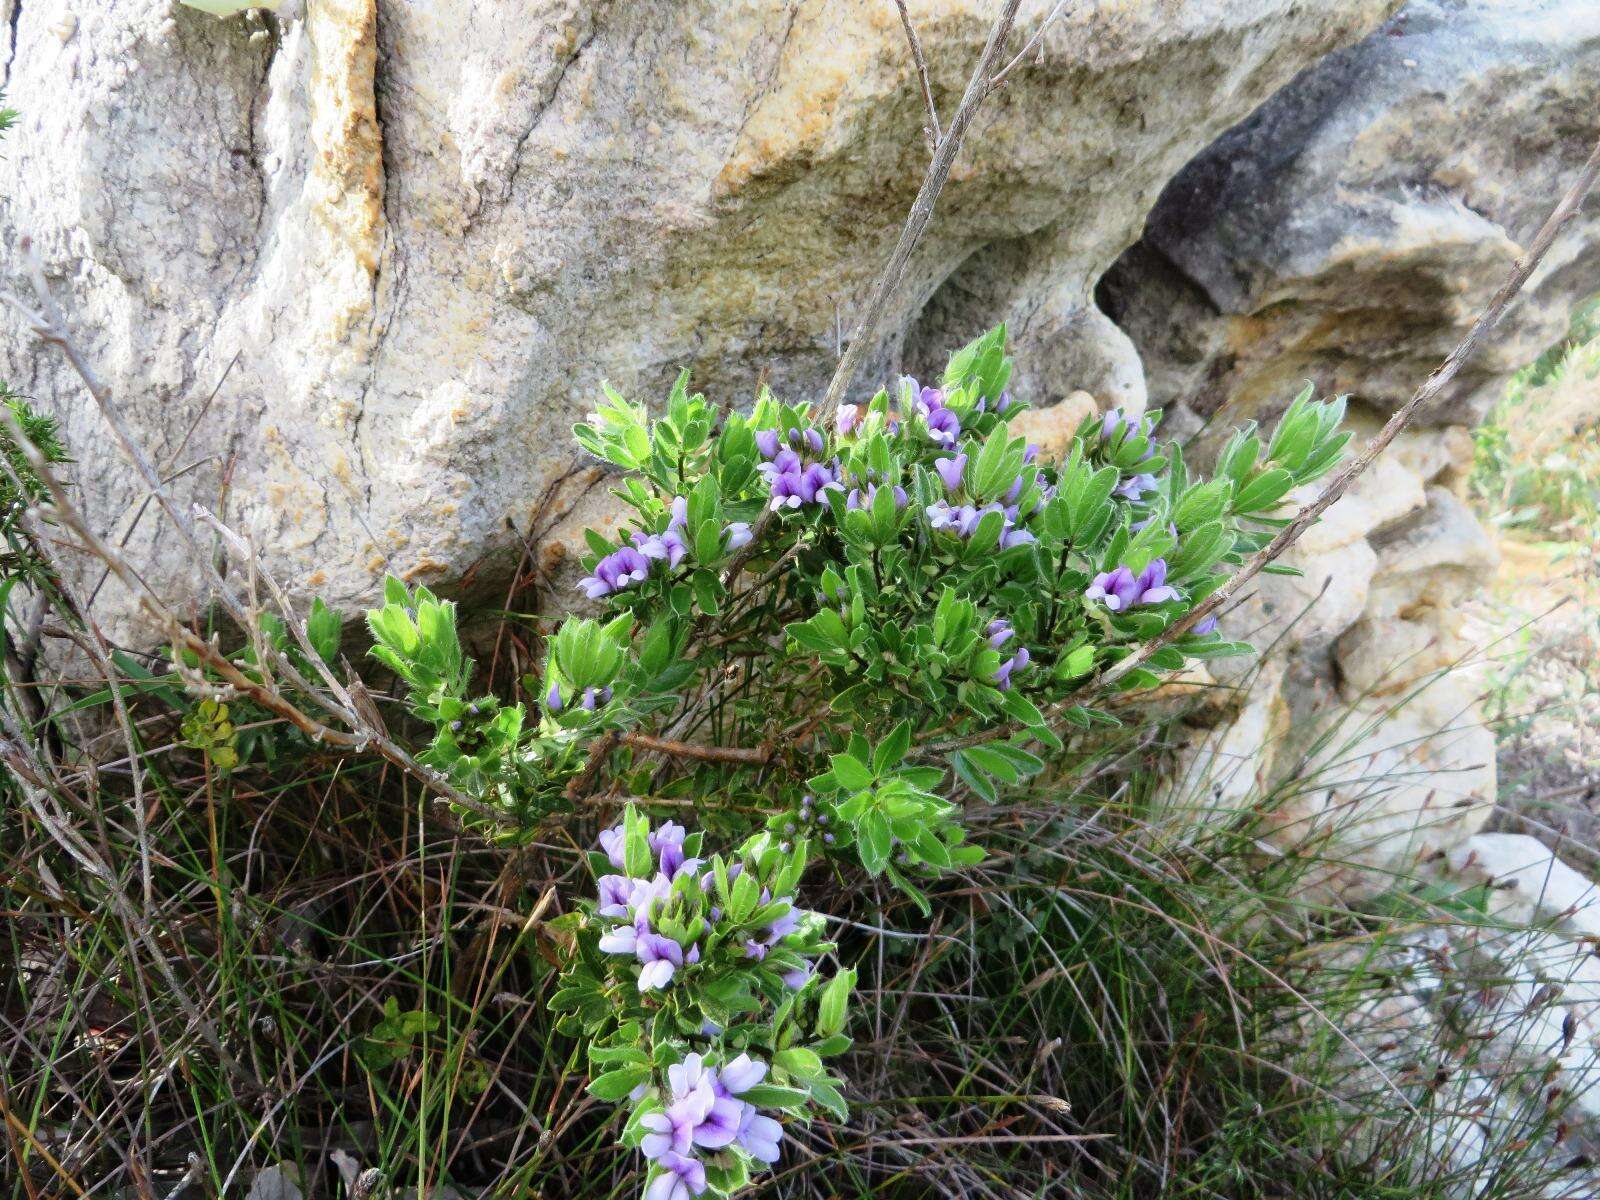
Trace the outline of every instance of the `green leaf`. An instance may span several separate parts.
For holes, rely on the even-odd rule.
[[[795,1110],[801,1108],[808,1098],[808,1092],[804,1090],[767,1083],[760,1083],[749,1088],[738,1097],[743,1101],[761,1108],[773,1108],[785,1110]]]
[[[1016,768],[1005,755],[990,746],[976,745],[961,751],[972,764],[989,774],[1009,784],[1017,783],[1020,777]]]
[[[997,801],[997,793],[993,783],[967,756],[967,751],[956,751],[950,758],[951,764],[958,776],[977,794],[991,804]]]
[[[773,1064],[799,1078],[807,1079],[823,1074],[825,1068],[819,1056],[813,1051],[805,1047],[791,1046],[773,1055]]]
[[[864,764],[853,756],[848,754],[836,754],[831,756],[830,763],[833,775],[843,789],[854,792],[870,788],[874,782],[874,775]]]
[[[327,606],[319,597],[313,601],[306,623],[307,638],[318,655],[325,660],[331,660],[337,657],[342,633],[342,616]]]
[[[1233,511],[1243,514],[1259,512],[1274,508],[1294,485],[1294,479],[1289,471],[1279,468],[1274,468],[1263,472],[1240,488],[1233,500]]]
[[[629,1066],[608,1072],[592,1080],[588,1086],[588,1091],[597,1098],[609,1102],[619,1101],[628,1096],[638,1085],[647,1081],[650,1076],[650,1068],[646,1066]]]
[[[863,814],[857,825],[857,844],[863,867],[869,875],[876,876],[882,873],[892,851],[892,836],[887,820],[883,814],[876,810],[869,810]]]
[[[809,1085],[810,1093],[813,1100],[841,1122],[848,1119],[848,1107],[842,1095],[832,1083],[819,1079],[813,1079]]]
[[[856,971],[847,969],[839,971],[823,990],[818,1000],[818,1013],[815,1029],[818,1036],[826,1038],[841,1033],[845,1026],[847,1001],[856,981]]]
[[[654,872],[654,857],[648,842],[649,823],[637,808],[630,804],[625,811],[624,822],[625,837],[624,844],[625,871],[631,878],[647,878]]]
[[[909,749],[911,741],[911,720],[907,718],[899,723],[876,749],[874,753],[872,767],[874,774],[881,777],[902,761]]]

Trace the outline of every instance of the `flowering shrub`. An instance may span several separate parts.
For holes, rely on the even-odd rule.
[[[762,833],[749,838],[730,861],[719,855],[701,859],[701,834],[669,821],[654,828],[630,805],[623,822],[601,834],[601,851],[590,856],[598,893],[555,927],[570,939],[570,962],[552,1006],[564,1014],[562,1028],[587,1039],[592,1093],[601,1099],[632,1104],[623,1143],[640,1149],[650,1164],[647,1200],[729,1194],[745,1184],[751,1172],[778,1161],[783,1130],[773,1113],[804,1113],[819,1107],[845,1117],[839,1081],[828,1074],[821,1060],[848,1049],[844,1012],[855,973],[841,970],[825,983],[816,972],[816,959],[833,947],[822,936],[820,918],[797,907],[792,894],[807,863],[806,848]]]
[[[829,415],[761,391],[751,413],[722,416],[680,378],[659,418],[611,391],[575,436],[590,453],[619,470],[617,493],[634,515],[618,541],[590,531],[580,593],[607,614],[567,619],[549,641],[543,671],[520,704],[473,696],[450,605],[396,583],[369,621],[379,655],[406,684],[411,710],[435,730],[423,760],[526,837],[599,780],[645,804],[692,798],[701,819],[752,834],[733,863],[701,862],[699,837],[670,822],[651,831],[633,808],[594,859],[598,898],[568,919],[572,958],[559,1001],[589,1044],[596,1094],[633,1103],[625,1138],[649,1157],[654,1200],[729,1191],[775,1152],[780,1129],[764,1111],[844,1110],[837,1083],[822,1071],[821,1055],[841,1049],[848,973],[821,989],[805,981],[827,944],[790,898],[810,855],[890,881],[926,911],[925,887],[942,872],[981,860],[960,822],[964,796],[989,801],[1041,771],[1069,734],[1118,719],[1090,702],[1096,676],[1156,638],[1214,590],[1281,525],[1271,515],[1291,489],[1324,475],[1342,454],[1342,402],[1297,397],[1266,441],[1249,425],[1226,444],[1210,481],[1192,476],[1177,446],[1156,444],[1157,414],[1085,419],[1062,462],[1048,463],[1007,425],[1015,413],[1003,325],[953,355],[938,387],[907,380]],[[1113,690],[1147,689],[1188,661],[1248,651],[1206,622],[1115,679]],[[819,1043],[796,1044],[807,1020]]]

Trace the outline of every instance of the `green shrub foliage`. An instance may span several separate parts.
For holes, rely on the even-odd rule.
[[[561,919],[571,957],[558,1003],[568,1029],[586,1037],[595,1094],[631,1106],[624,1139],[648,1156],[650,1200],[730,1192],[776,1155],[777,1115],[843,1108],[822,1058],[844,1047],[849,973],[822,982],[815,965],[828,948],[819,919],[791,902],[808,862],[887,879],[921,905],[940,874],[982,860],[983,848],[965,841],[963,802],[990,802],[1044,770],[1072,734],[1119,719],[1091,702],[1099,674],[1162,634],[1271,537],[1285,496],[1333,468],[1350,436],[1339,431],[1344,403],[1298,396],[1266,439],[1248,425],[1225,446],[1209,481],[1189,471],[1177,446],[1156,441],[1157,414],[1085,419],[1061,462],[1045,462],[1007,424],[1022,407],[1007,391],[1012,371],[1003,325],[954,354],[936,387],[907,380],[829,415],[761,392],[751,413],[723,416],[681,376],[659,417],[611,390],[575,435],[587,451],[613,468],[632,519],[616,541],[590,530],[581,593],[601,612],[567,619],[548,641],[543,670],[518,704],[475,693],[450,602],[391,580],[384,606],[368,615],[377,655],[403,682],[410,711],[434,730],[423,761],[478,804],[506,815],[495,836],[527,839],[605,785],[636,800],[592,860],[598,894]],[[1206,621],[1116,680],[1110,691],[1146,690],[1191,660],[1247,652]],[[643,810],[670,805],[693,814],[694,834],[672,821],[651,830]],[[700,841],[711,829],[729,835],[739,851],[702,861]]]

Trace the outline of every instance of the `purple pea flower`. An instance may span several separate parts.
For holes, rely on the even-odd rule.
[[[759,1083],[765,1078],[768,1068],[766,1064],[751,1059],[748,1054],[742,1053],[723,1065],[718,1072],[718,1083],[723,1094],[737,1096]]]
[[[771,482],[771,505],[772,509],[795,508],[816,502],[827,488],[838,486],[830,469],[820,464],[814,463],[800,471],[791,471],[777,475]]]
[[[1012,399],[1008,390],[1003,390],[996,403],[996,413],[1002,415],[1006,413],[1012,404]]]
[[[628,917],[636,881],[622,875],[605,875],[598,879],[598,891],[599,905],[596,911],[598,915],[612,917]],[[632,952],[632,945],[627,950],[621,952]]]
[[[769,1165],[777,1161],[779,1157],[779,1143],[782,1137],[782,1127],[776,1120],[759,1114],[753,1105],[746,1105],[737,1134],[737,1140],[741,1148],[754,1159]]]
[[[1002,691],[1010,689],[1012,672],[1018,671],[1028,666],[1031,657],[1027,647],[1021,646],[1011,658],[1002,663],[996,671],[992,681],[994,685]]]
[[[683,825],[668,820],[647,836],[651,850],[658,856],[658,864],[661,872],[671,878],[685,862],[684,843],[687,831]]]
[[[1108,441],[1115,437],[1120,430],[1133,424],[1129,419],[1124,416],[1119,408],[1113,408],[1106,412],[1102,420],[1100,435],[1102,439]]]
[[[1158,486],[1157,480],[1153,475],[1146,473],[1140,473],[1131,476],[1121,482],[1115,489],[1115,494],[1130,501],[1138,501],[1146,494],[1157,490]]]
[[[808,497],[802,476],[799,472],[777,475],[771,482],[771,507],[775,510],[785,508],[798,508],[807,502]]]
[[[1155,604],[1180,599],[1179,591],[1165,583],[1168,569],[1164,559],[1158,558],[1151,561],[1139,576],[1138,581],[1141,592],[1139,604]]]
[[[1038,471],[1024,471],[1016,477],[1004,498],[1004,503],[1011,505],[1016,504],[1028,486],[1038,481]]]
[[[643,966],[638,979],[638,989],[641,993],[662,988],[671,982],[678,967],[684,966],[684,953],[682,947],[674,940],[653,932],[643,932],[636,937],[635,956]]]
[[[1137,579],[1126,566],[1119,566],[1112,571],[1097,574],[1085,594],[1085,599],[1103,601],[1106,607],[1114,612],[1126,611],[1138,602],[1141,592]]]
[[[765,959],[769,948],[763,943],[752,938],[746,940],[744,945],[745,957],[759,962]]]
[[[870,483],[864,495],[859,488],[852,488],[847,497],[846,506],[849,510],[871,509],[878,490],[878,485]],[[892,490],[896,509],[900,510],[905,508],[909,501],[908,495],[903,487],[895,485]]]
[[[741,1120],[748,1105],[733,1098],[716,1098],[702,1121],[693,1132],[695,1144],[711,1150],[719,1149],[732,1143],[738,1135]]]
[[[795,931],[800,926],[800,913],[791,905],[789,909],[774,920],[768,930],[767,943],[770,947]]]
[[[598,941],[598,947],[603,953],[625,955],[637,953],[639,941],[639,928],[635,925],[619,925],[601,936]]]
[[[546,705],[552,713],[559,713],[563,707],[563,702],[558,683],[552,682],[546,695]]]
[[[778,451],[772,461],[763,464],[757,469],[770,482],[783,475],[800,473],[803,469],[803,460],[795,451],[785,448]]]
[[[646,1187],[641,1200],[690,1200],[703,1194],[708,1186],[705,1167],[696,1159],[668,1149],[656,1161],[659,1172]]]
[[[839,407],[836,414],[836,430],[840,436],[849,436],[859,427],[861,420],[861,411],[859,406],[855,404],[846,404]]]
[[[725,526],[723,533],[725,549],[730,552],[738,550],[749,544],[754,537],[749,522],[732,522]]]
[[[1198,622],[1191,631],[1196,636],[1208,635],[1216,630],[1218,625],[1218,619],[1215,615],[1211,615]]]
[[[613,689],[609,686],[597,689],[591,685],[585,689],[579,706],[588,711],[593,711],[599,706],[609,702],[613,695]]]
[[[940,388],[921,386],[914,377],[906,376],[903,381],[908,385],[917,411],[924,416],[935,410],[944,407],[944,394]]]
[[[600,559],[592,575],[580,581],[577,586],[583,591],[588,599],[594,600],[644,581],[649,575],[650,561],[643,553],[632,547],[624,547]]]
[[[1002,645],[1014,635],[1014,631],[1009,621],[1003,618],[997,618],[989,623],[986,633],[991,647],[998,650]]]
[[[781,977],[782,982],[793,991],[799,991],[812,977],[812,968],[810,962],[804,962],[801,966],[785,973]],[[833,835],[829,834],[825,838],[831,839]]]
[[[1137,577],[1123,564],[1114,570],[1097,575],[1085,594],[1085,599],[1102,601],[1113,612],[1124,612],[1136,605],[1160,603],[1180,598],[1180,592],[1166,584],[1167,566],[1164,559],[1153,559]]]
[[[935,462],[935,468],[948,492],[954,493],[961,487],[965,468],[968,462],[968,455],[963,452],[952,457],[939,458]]]
[[[774,429],[764,429],[756,432],[754,436],[758,450],[764,459],[771,460],[778,454],[780,447],[780,436],[778,431]]]
[[[629,902],[638,922],[647,925],[649,913],[655,901],[666,897],[671,889],[672,880],[663,872],[659,872],[650,879],[634,880],[634,887]]]
[[[685,1120],[674,1120],[668,1111],[649,1113],[640,1120],[641,1127],[650,1131],[641,1139],[640,1149],[648,1160],[656,1160],[670,1152],[680,1154],[692,1153],[693,1124]]]
[[[625,870],[625,825],[620,822],[612,828],[602,831],[598,836],[599,847],[605,852],[611,865],[619,871]]]
[[[697,1053],[690,1053],[680,1062],[669,1066],[667,1070],[669,1086],[675,1099],[683,1099],[697,1092],[702,1082],[709,1084],[714,1078],[714,1071],[706,1065],[702,1056]]]
[[[925,419],[930,438],[935,442],[947,446],[953,445],[961,431],[959,419],[953,411],[944,407],[937,407],[927,412]]]
[[[677,528],[671,528],[659,534],[634,533],[631,539],[638,552],[648,559],[666,561],[669,567],[676,567],[686,555],[688,548]]]

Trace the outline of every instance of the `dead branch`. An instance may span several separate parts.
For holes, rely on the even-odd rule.
[[[867,300],[846,350],[817,409],[816,418],[823,423],[830,419],[861,366],[890,303],[904,279],[911,258],[933,214],[935,203],[946,182],[972,120],[993,87],[990,75],[1011,29],[1021,0],[1008,0],[995,22],[960,103],[939,143],[896,245]]]
[[[689,743],[642,734],[634,733],[621,736],[622,743],[641,749],[674,757],[709,762],[763,766],[772,758],[772,751],[757,747],[730,747]]]
[[[893,250],[873,288],[821,402],[817,406],[813,418],[821,424],[830,420],[861,366],[890,303],[904,279],[911,258],[933,214],[936,201],[945,184],[968,129],[984,99],[995,89],[991,73],[1012,27],[1021,0],[1008,0],[997,18],[951,122],[938,139],[930,165]],[[769,509],[757,519],[750,542],[734,556],[721,577],[724,587],[731,583],[762,544],[763,536],[773,517]],[[921,48],[907,17],[905,22],[914,60],[922,61]],[[931,89],[926,97],[932,115]]]
[[[928,67],[921,43],[909,14],[905,0],[895,0],[896,5],[907,39],[918,76],[929,123],[925,130],[930,153],[936,152],[942,136],[936,105],[932,92]]]

